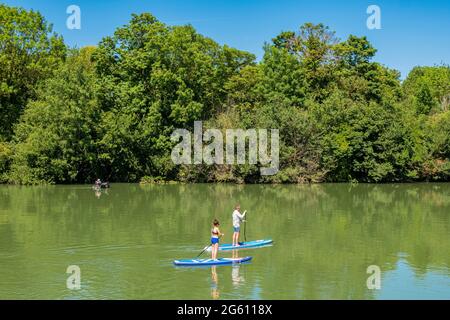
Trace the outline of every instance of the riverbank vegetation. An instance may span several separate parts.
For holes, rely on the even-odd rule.
[[[100,177],[112,181],[128,182],[151,181],[266,183],[450,181],[450,67],[446,65],[415,67],[403,82],[398,72],[374,61],[376,50],[366,38],[352,35],[341,41],[326,25],[305,23],[296,31],[282,32],[264,45],[264,57],[258,62],[253,54],[223,45],[197,33],[193,26],[167,26],[149,14],[134,15],[128,24],[117,29],[113,35],[105,37],[97,46],[78,49],[68,48],[61,37],[53,32],[48,22],[39,13],[0,5],[0,182],[17,184],[68,183],[89,183]],[[280,130],[280,171],[277,175],[261,177],[257,165],[215,165],[175,166],[169,157],[174,144],[170,139],[171,132],[179,128],[192,129],[196,120],[202,120],[206,128],[272,128]]]

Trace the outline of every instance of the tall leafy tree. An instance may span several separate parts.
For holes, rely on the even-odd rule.
[[[406,95],[410,98],[409,103],[414,106],[418,114],[428,114],[432,111],[439,112],[450,110],[450,67],[445,65],[440,66],[430,67],[417,67],[412,70],[404,82],[403,87]]]
[[[307,98],[319,101],[326,97],[332,77],[333,47],[336,43],[337,39],[334,32],[330,31],[329,28],[322,24],[318,24],[306,23],[300,27],[298,32],[289,31],[283,32],[272,40],[272,44],[265,45],[265,54],[262,65],[265,72],[266,78],[265,86],[267,95],[278,100],[290,101],[290,102],[299,106],[303,105]]]
[[[40,81],[49,77],[60,62],[64,59],[66,48],[61,37],[52,32],[52,27],[40,13],[0,4],[0,121],[0,140],[11,140],[13,129],[25,107],[28,101],[36,96],[36,86]]]
[[[101,82],[101,102],[107,113],[103,120],[102,125],[106,133],[101,142],[104,148],[110,150],[111,158],[115,163],[112,167],[117,178],[133,181],[144,175],[156,175],[169,176],[175,173],[169,157],[172,144],[169,137],[175,128],[187,128],[192,126],[194,121],[208,119],[221,111],[227,97],[225,83],[247,65],[252,64],[255,57],[248,53],[224,46],[220,46],[216,42],[197,33],[192,26],[168,27],[149,14],[133,15],[129,24],[117,30],[113,36],[103,39],[95,55],[98,76]]]
[[[100,134],[99,127],[101,113],[97,99],[96,81],[94,67],[91,58],[93,48],[86,48],[79,51],[72,51],[64,64],[59,67],[52,78],[46,80],[37,91],[36,100],[29,102],[16,131],[13,161],[9,178],[9,182],[24,184],[86,182],[93,181],[96,175],[102,173],[102,154],[97,145],[97,141]]]

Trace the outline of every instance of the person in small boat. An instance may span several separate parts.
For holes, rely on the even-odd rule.
[[[211,231],[211,246],[212,250],[211,251],[212,255],[212,259],[215,260],[217,259],[217,256],[219,244],[219,240],[224,234],[221,233],[219,228],[220,224],[218,220],[216,218],[213,222],[213,227]]]
[[[98,188],[100,188],[102,184],[101,180],[98,178],[95,182],[95,186]]]
[[[245,216],[247,211],[244,211],[243,215],[240,212],[241,209],[239,204],[237,204],[234,211],[232,215],[233,227],[234,231],[233,235],[232,244],[234,246],[240,246],[239,242],[240,232],[240,225],[242,221],[244,221]]]

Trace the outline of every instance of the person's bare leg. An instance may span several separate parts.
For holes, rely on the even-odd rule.
[[[240,246],[239,242],[240,232],[237,232],[236,235],[236,246]]]
[[[214,255],[213,260],[216,260],[217,258],[218,248],[218,244],[214,244],[213,251],[214,251]]]

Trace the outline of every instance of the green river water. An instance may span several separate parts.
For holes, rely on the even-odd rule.
[[[450,184],[354,185],[340,184],[276,186],[264,185],[180,185],[142,186],[134,184],[113,184],[110,190],[97,193],[89,186],[56,186],[36,187],[0,186],[0,299],[450,299]],[[244,265],[201,268],[182,268],[171,265],[174,259],[195,258],[209,242],[210,222],[218,217],[227,243],[231,242],[232,231],[231,214],[236,201],[248,212],[246,235],[248,240],[272,238],[275,244],[271,247],[238,251],[240,256],[253,256],[252,262]],[[367,286],[367,268],[372,265],[380,266],[381,274],[381,290],[370,290]],[[68,290],[66,269],[72,265],[80,266],[81,274],[81,289]],[[233,253],[219,253],[228,258]]]

